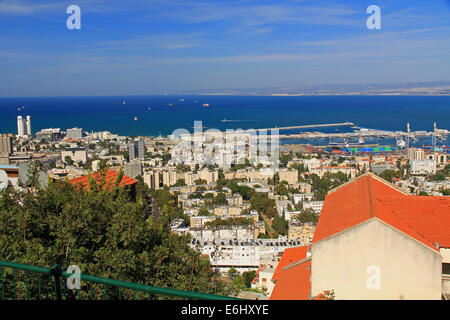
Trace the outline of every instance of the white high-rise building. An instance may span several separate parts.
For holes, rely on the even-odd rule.
[[[141,159],[141,160],[145,159],[145,145],[143,140],[136,140],[130,144],[129,147],[129,160],[131,161],[135,159]]]
[[[24,121],[22,117],[23,116],[18,116],[17,119],[17,132],[18,132],[17,136],[19,137],[23,137],[25,135],[24,132]]]
[[[27,115],[25,120],[22,116],[18,116],[17,119],[18,138],[19,137],[25,137],[30,136],[31,138],[31,117],[28,115]]]
[[[32,136],[31,127],[31,118],[28,114],[26,117],[26,128],[27,132],[26,134],[31,137]]]

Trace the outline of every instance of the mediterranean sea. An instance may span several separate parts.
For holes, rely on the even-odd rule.
[[[144,96],[49,97],[25,98],[0,98],[0,133],[17,133],[16,121],[17,115],[30,115],[33,134],[44,128],[59,128],[63,130],[74,127],[82,128],[86,131],[108,131],[121,135],[155,136],[171,134],[175,129],[183,128],[191,131],[195,121],[202,121],[204,129],[216,128],[221,130],[230,129],[270,128],[275,127],[332,123],[339,123],[349,121],[360,127],[394,131],[405,131],[409,121],[412,131],[432,131],[434,121],[440,129],[450,129],[450,96],[256,96],[182,95],[150,95]],[[296,133],[304,131],[339,132],[350,132],[354,130],[344,126],[287,130],[280,133]]]

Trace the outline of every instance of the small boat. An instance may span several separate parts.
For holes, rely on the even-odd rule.
[[[122,104],[125,105],[126,103],[125,99],[123,102],[122,100]]]
[[[151,109],[150,105],[148,108],[149,112]]]
[[[134,121],[138,121],[138,117],[134,117]]]
[[[169,107],[173,106],[173,103],[169,103],[168,105]]]
[[[177,101],[184,102],[185,99],[183,98],[182,98]]]
[[[202,107],[207,107],[211,106],[207,103],[203,104],[202,103]]]

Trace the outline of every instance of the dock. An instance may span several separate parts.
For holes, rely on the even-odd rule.
[[[351,122],[344,122],[342,123],[319,124],[305,125],[293,126],[279,127],[269,128],[251,129],[241,130],[244,131],[261,131],[268,130],[266,131],[273,130],[280,130],[278,131],[285,130],[299,129],[312,128],[328,127],[349,126],[354,126],[355,124]]]

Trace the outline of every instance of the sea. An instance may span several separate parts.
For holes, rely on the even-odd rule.
[[[30,115],[33,133],[45,128],[60,128],[64,130],[75,127],[81,128],[87,132],[108,131],[119,135],[154,136],[167,136],[177,129],[184,129],[193,132],[194,121],[202,121],[202,129],[251,129],[334,123],[353,122],[357,127],[394,131],[405,131],[409,122],[412,131],[433,131],[434,121],[440,129],[450,129],[450,96],[350,96],[346,95],[332,96],[249,96],[195,95],[145,95],[137,96],[54,97],[0,98],[0,133],[17,133],[17,115]],[[279,132],[289,134],[307,131],[334,132],[353,132],[352,126],[339,126],[288,130]],[[325,144],[330,141],[322,141],[287,139],[281,143],[298,143]],[[375,141],[379,144],[391,144],[396,142],[390,141]],[[431,137],[427,141],[420,141],[421,144],[431,144]]]

